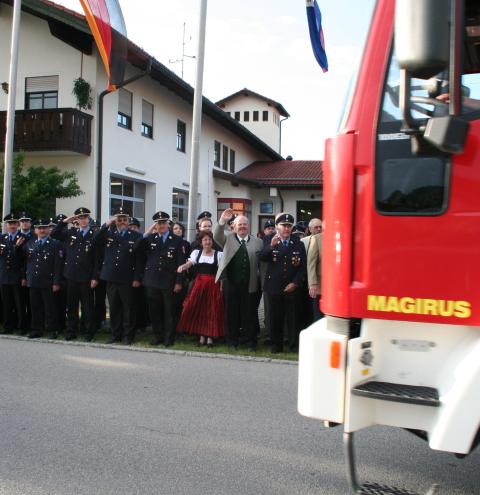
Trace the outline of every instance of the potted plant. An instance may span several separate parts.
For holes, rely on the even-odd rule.
[[[76,98],[77,102],[78,109],[91,109],[92,107],[93,99],[91,93],[91,87],[89,83],[81,77],[75,79],[72,92]]]

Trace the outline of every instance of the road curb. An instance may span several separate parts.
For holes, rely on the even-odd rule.
[[[296,361],[268,358],[266,357],[259,357],[238,355],[214,353],[177,350],[173,349],[151,348],[136,346],[131,346],[115,344],[107,344],[87,342],[71,341],[66,341],[42,338],[36,339],[30,339],[27,337],[2,334],[0,339],[22,341],[46,344],[51,344],[71,346],[97,348],[114,349],[126,351],[154,353],[172,355],[176,355],[190,357],[213,358],[231,360],[259,362],[266,363],[298,366],[298,362]]]

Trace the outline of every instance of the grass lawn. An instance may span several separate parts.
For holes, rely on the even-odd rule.
[[[269,346],[263,344],[263,337],[261,337],[256,352],[247,351],[247,346],[240,345],[237,351],[230,351],[228,347],[223,340],[215,343],[213,349],[206,346],[198,346],[198,337],[186,337],[178,337],[175,345],[168,349],[190,352],[199,352],[245,356],[275,359],[297,361],[299,357],[297,353],[288,352],[272,354]],[[147,330],[138,332],[132,347],[157,348],[163,348],[163,346],[152,346],[150,343],[152,336],[151,331]],[[110,337],[110,332],[108,327],[103,327],[95,336],[93,343],[106,343]],[[80,337],[75,340],[82,342],[84,338]],[[63,340],[63,336],[59,335],[58,340]]]

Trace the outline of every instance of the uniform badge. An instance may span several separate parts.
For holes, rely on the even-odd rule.
[[[297,251],[296,251],[292,253],[292,264],[294,267],[298,267],[300,265],[301,261],[301,257],[299,252]]]

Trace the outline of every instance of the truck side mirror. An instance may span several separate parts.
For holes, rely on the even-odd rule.
[[[449,59],[450,26],[451,8],[450,0],[396,0],[395,25],[395,48],[397,60],[400,68],[406,70],[410,76],[425,79],[432,77],[448,67]]]

